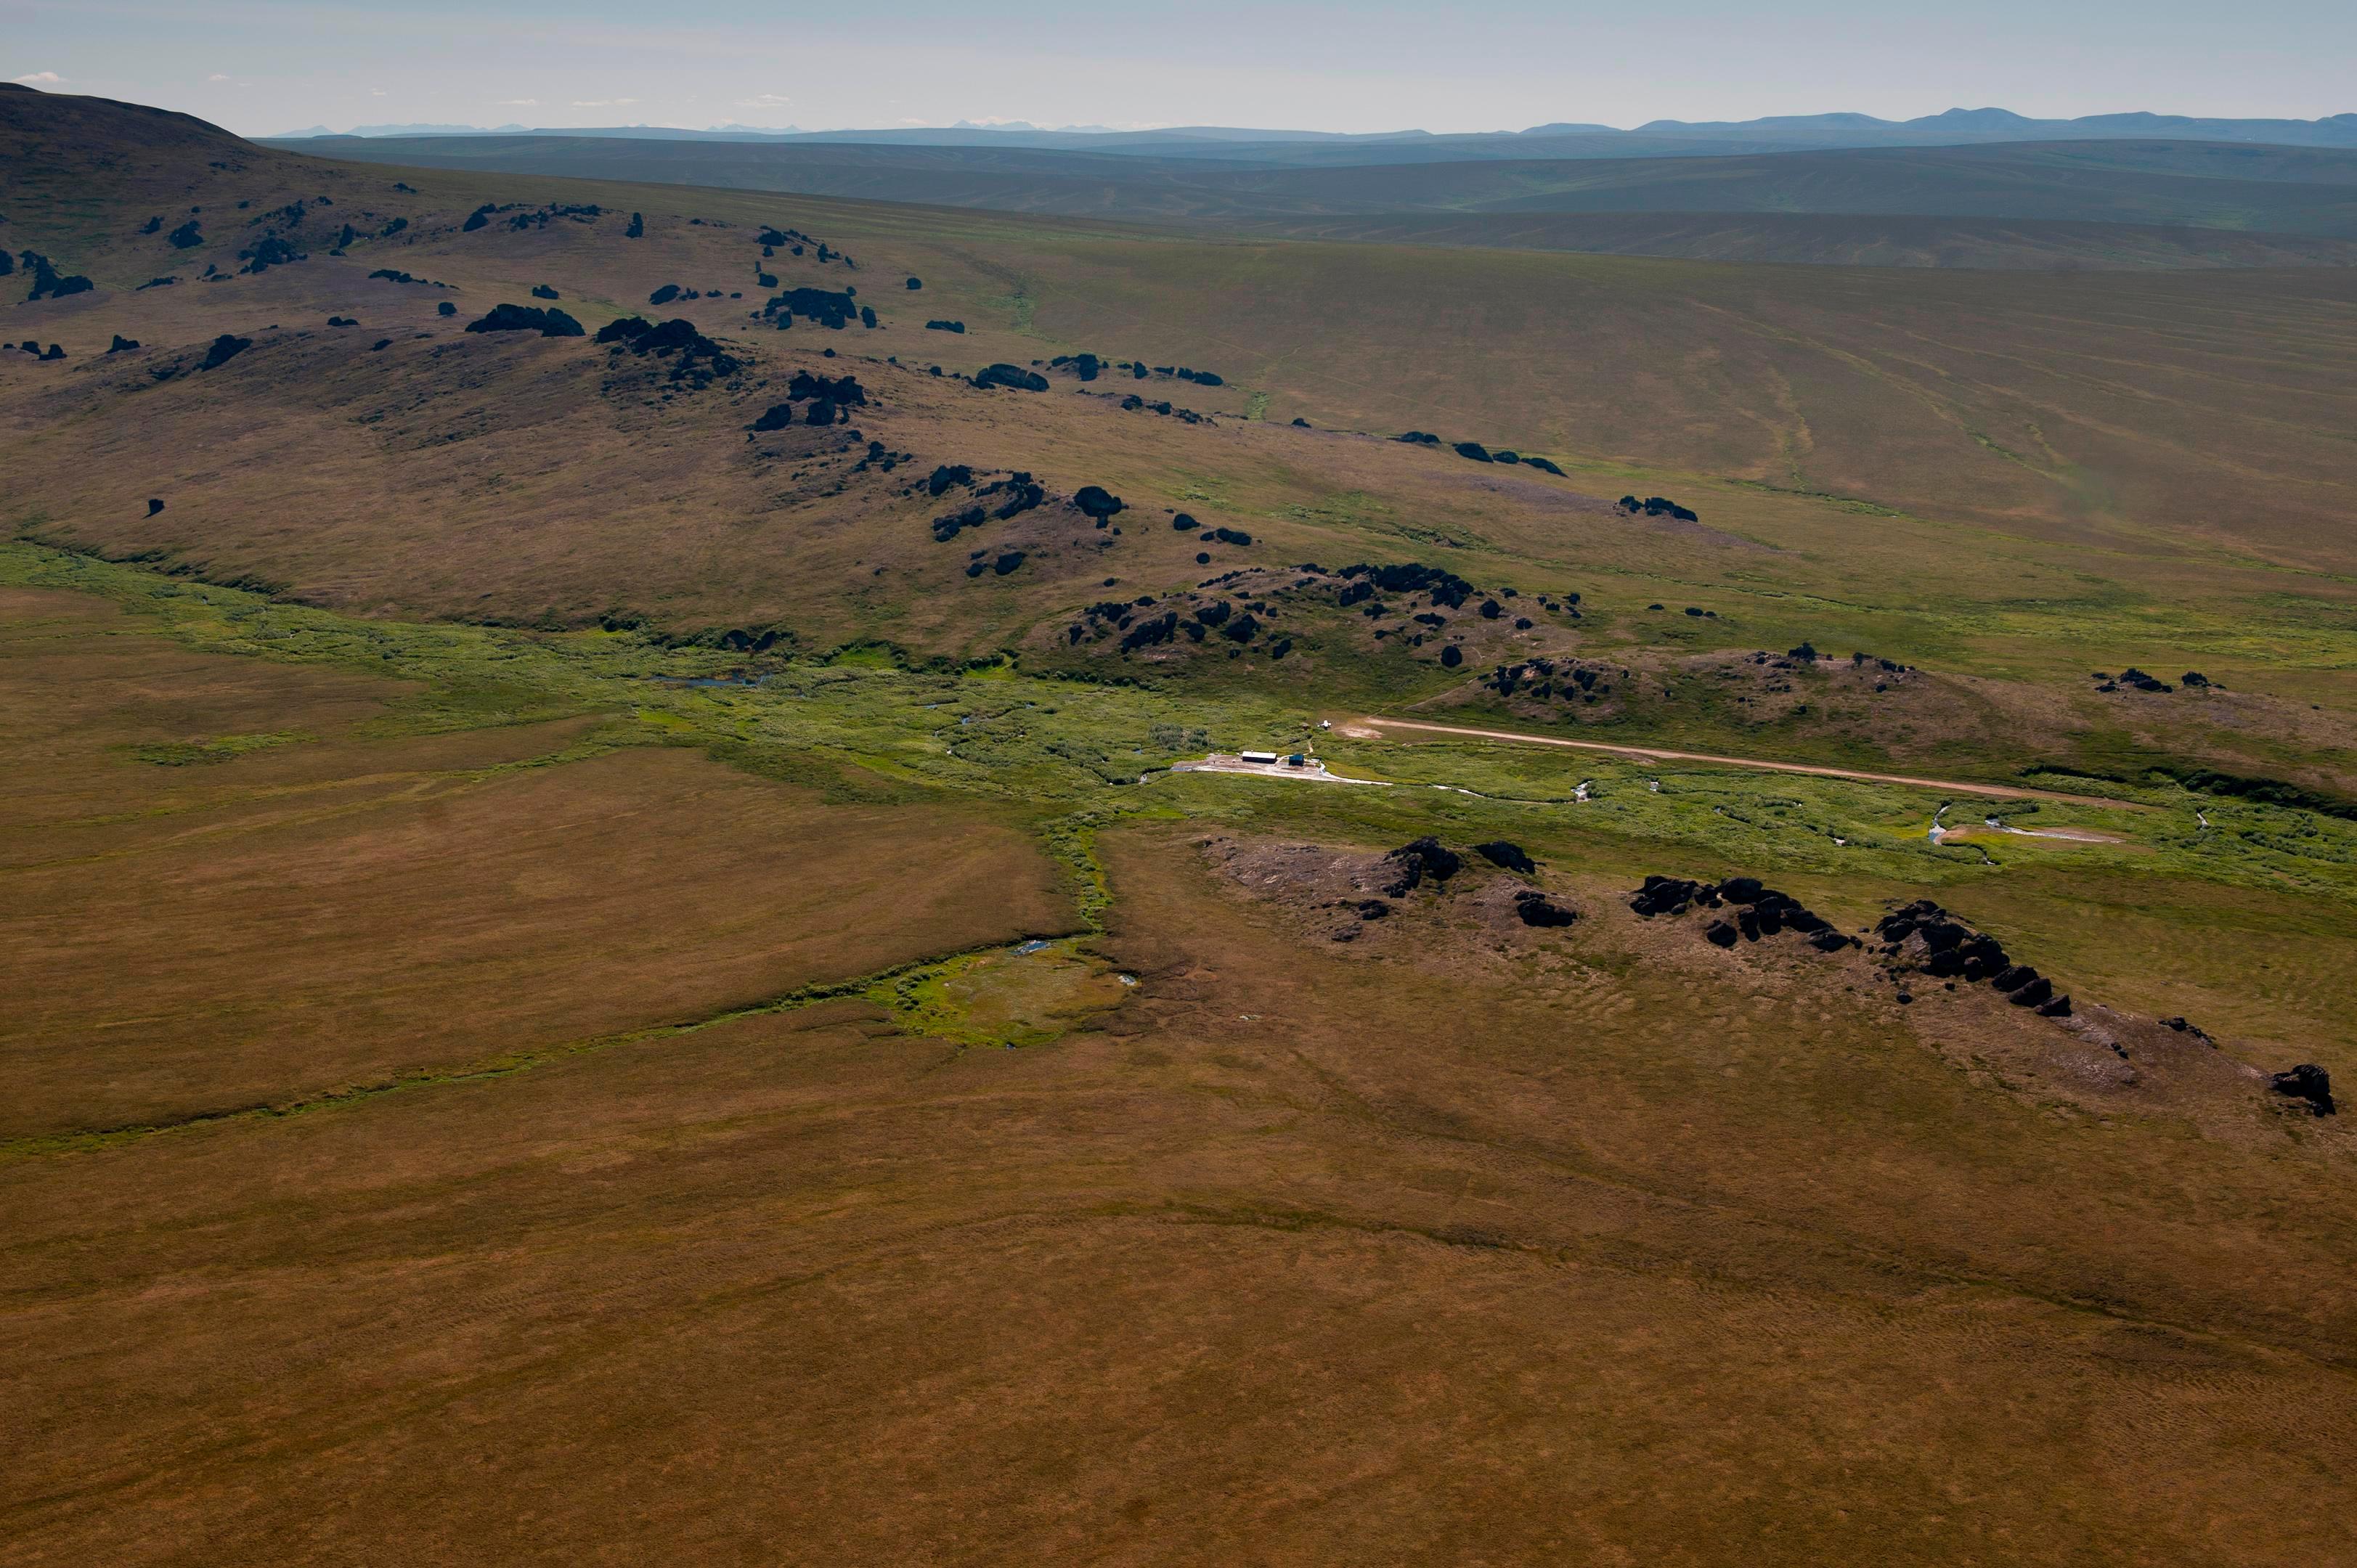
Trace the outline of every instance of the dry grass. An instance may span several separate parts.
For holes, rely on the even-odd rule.
[[[3,608],[41,616],[45,637],[10,636],[0,661],[0,702],[28,743],[5,758],[12,840],[0,981],[16,1000],[0,1028],[0,1061],[13,1089],[0,1131],[16,1137],[178,1120],[479,1062],[726,1007],[1070,921],[1049,866],[1006,822],[965,808],[828,806],[679,751],[634,751],[522,769],[503,763],[563,751],[578,724],[415,739],[361,741],[349,732],[390,685],[184,651],[60,596],[21,596]],[[138,746],[220,736],[266,718],[277,729],[314,729],[321,737],[212,762],[158,767]],[[59,642],[95,642],[95,656],[68,655]]]
[[[1803,991],[1773,958],[1721,954],[1596,909],[1516,994],[1429,941],[1413,961],[1330,958],[1294,934],[1284,908],[1226,889],[1182,837],[1108,843],[1122,913],[1110,950],[1145,983],[1100,1028],[1044,1050],[959,1052],[844,1004],[628,1046],[500,1080],[391,1096],[312,1117],[211,1128],[0,1173],[19,1221],[5,1335],[19,1428],[14,1561],[635,1561],[651,1553],[780,1561],[1322,1562],[1381,1552],[1401,1561],[2030,1563],[2329,1560],[2350,1546],[2332,1469],[2348,1452],[2345,1165],[2254,1106],[2231,1134],[2193,1139],[2169,1116],[2062,1114],[1957,1069],[1889,1012]],[[1706,1017],[1675,1001],[1722,959]],[[1437,910],[1432,936],[1479,942]]]

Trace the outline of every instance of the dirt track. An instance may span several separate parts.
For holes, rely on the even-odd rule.
[[[1652,746],[1629,746],[1369,716],[1345,725],[1345,733],[1401,729],[1601,752],[1625,757],[1695,762],[1917,787],[1993,797],[2038,799],[2136,810],[2147,809],[2136,803],[2031,789],[1872,772],[1824,766],[1691,752]]]

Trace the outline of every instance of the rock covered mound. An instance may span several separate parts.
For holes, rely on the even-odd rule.
[[[1650,875],[1631,899],[1630,908],[1641,917],[1682,916],[1693,908],[1730,909],[1733,918],[1710,921],[1703,935],[1717,946],[1732,948],[1738,940],[1756,941],[1789,929],[1806,937],[1815,949],[1829,952],[1857,945],[1856,939],[1844,936],[1791,896],[1765,886],[1757,877],[1734,876],[1715,884]]]
[[[673,318],[656,325],[636,316],[617,319],[599,330],[595,340],[609,347],[614,355],[655,356],[671,363],[670,379],[700,387],[714,379],[733,375],[742,368],[742,361],[684,318]]]
[[[585,329],[580,322],[561,309],[524,306],[510,304],[501,304],[493,307],[486,316],[468,325],[465,330],[469,333],[488,333],[504,331],[536,331],[545,338],[585,336]]]
[[[1517,846],[1499,840],[1465,854],[1428,835],[1378,855],[1316,844],[1212,839],[1204,845],[1209,856],[1252,895],[1291,909],[1317,934],[1334,943],[1355,944],[1373,931],[1372,948],[1395,958],[1455,964],[1508,949],[1528,951],[1532,938],[1575,925],[1581,916],[1572,906],[1513,875],[1488,875],[1474,857],[1501,867],[1536,865]]]
[[[1932,978],[1977,983],[1985,981],[2015,1005],[2034,1008],[2041,1016],[2070,1016],[2072,998],[2057,992],[2051,982],[2029,965],[2012,962],[2002,945],[1993,937],[1975,929],[1930,900],[1916,900],[1886,916],[1877,927],[1886,958],[1917,958],[1921,972]]]

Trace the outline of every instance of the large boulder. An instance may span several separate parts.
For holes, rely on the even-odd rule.
[[[1125,502],[1100,486],[1092,484],[1082,487],[1073,497],[1072,505],[1085,515],[1101,522],[1126,510]]]
[[[252,347],[252,339],[225,333],[219,336],[208,349],[199,366],[200,371],[217,368]]]
[[[1576,911],[1555,903],[1543,893],[1533,889],[1526,889],[1515,894],[1515,914],[1524,925],[1538,928],[1558,928],[1571,926],[1578,918]]]
[[[974,377],[974,383],[978,387],[1008,387],[1013,389],[1044,392],[1049,390],[1049,383],[1043,376],[1019,367],[1004,363],[994,363]]]
[[[1521,847],[1508,841],[1494,841],[1474,845],[1474,851],[1497,866],[1526,875],[1534,874],[1536,869],[1534,862]]]
[[[502,304],[493,307],[486,316],[468,325],[465,329],[468,333],[488,333],[504,331],[536,331],[548,338],[586,336],[585,329],[580,322],[561,309],[522,306],[511,304]]]
[[[1384,855],[1383,864],[1392,874],[1392,882],[1383,889],[1390,897],[1400,897],[1428,880],[1436,884],[1445,883],[1461,868],[1462,859],[1434,838],[1426,835]]]
[[[2326,1069],[2314,1064],[2302,1064],[2270,1076],[2269,1086],[2273,1092],[2307,1102],[2315,1115],[2323,1116],[2336,1114],[2337,1107],[2330,1091],[2330,1077]]]

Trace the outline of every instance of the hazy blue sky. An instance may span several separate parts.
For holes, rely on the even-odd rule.
[[[0,0],[0,78],[183,109],[247,134],[380,122],[870,126],[998,118],[1124,125],[1204,123],[1361,131],[1515,129],[1555,120],[1612,124],[1851,110],[1895,118],[1989,104],[2054,117],[2122,110],[2308,118],[2357,109],[2357,5],[2343,0],[1985,0],[1933,5],[1835,0],[1649,0],[1645,3],[1318,4],[1291,0],[1026,0],[813,5],[780,0]]]

